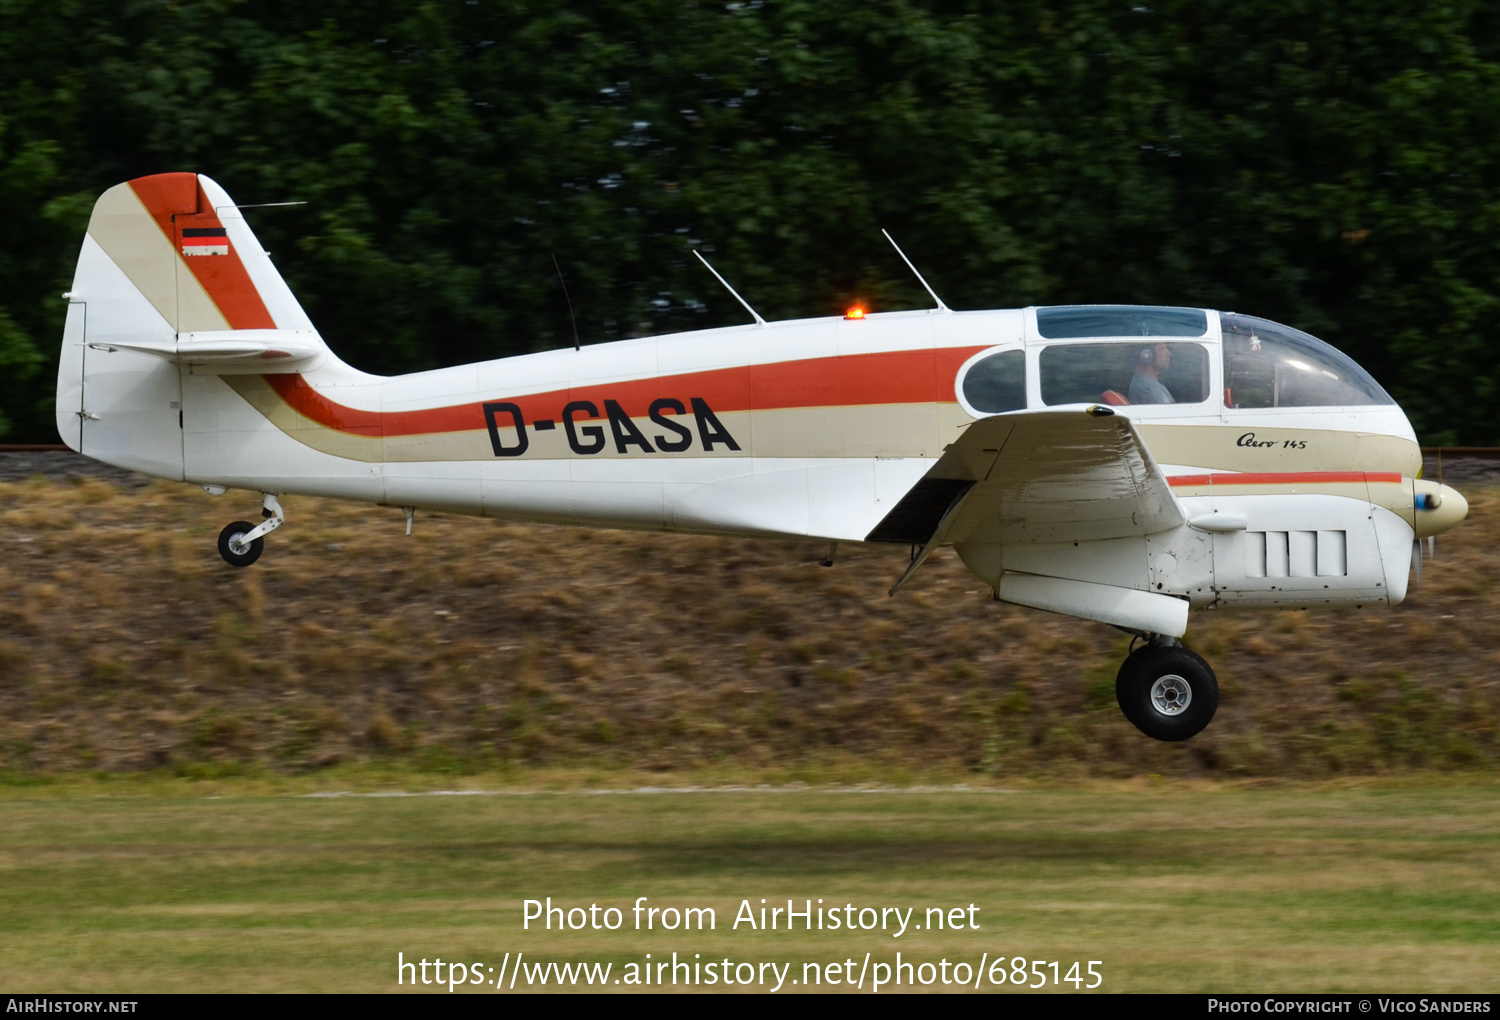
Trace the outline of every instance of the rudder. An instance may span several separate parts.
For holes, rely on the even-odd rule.
[[[70,447],[96,459],[161,477],[183,479],[183,376],[194,342],[254,330],[256,337],[296,335],[297,341],[327,351],[307,317],[226,192],[210,179],[193,173],[170,173],[135,179],[105,191],[93,211],[75,274],[59,366],[57,416],[58,431]]]

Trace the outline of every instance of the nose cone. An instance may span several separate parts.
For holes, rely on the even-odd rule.
[[[1466,518],[1469,508],[1467,501],[1458,491],[1447,485],[1441,485],[1425,480],[1418,480],[1415,484],[1415,498],[1414,525],[1416,538],[1424,538],[1445,532],[1456,526]]]

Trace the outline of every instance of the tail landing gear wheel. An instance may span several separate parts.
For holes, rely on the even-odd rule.
[[[221,556],[226,562],[235,567],[244,567],[254,563],[261,556],[264,546],[264,538],[258,538],[245,545],[241,540],[256,527],[248,522],[238,521],[226,526],[221,532],[218,539],[218,549]]]
[[[1164,741],[1183,741],[1201,732],[1213,718],[1219,702],[1218,684],[1213,670],[1200,656],[1180,646],[1147,645],[1129,656],[1119,671],[1116,688],[1117,700],[1126,718],[1149,737]]]

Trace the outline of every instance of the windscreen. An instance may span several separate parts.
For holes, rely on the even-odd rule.
[[[1234,408],[1389,405],[1395,402],[1369,374],[1340,351],[1308,334],[1270,321],[1233,313],[1221,314],[1227,407]]]

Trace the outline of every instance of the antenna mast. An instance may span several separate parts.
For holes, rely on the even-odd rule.
[[[549,253],[551,256],[565,295],[569,310],[575,339],[575,351],[581,350],[581,346],[576,324],[576,319],[570,297],[567,290],[565,280],[562,273],[554,253]]]
[[[742,298],[695,248],[693,253],[730,293],[754,318],[757,326],[763,327],[769,324]]]
[[[928,284],[926,280],[900,248],[891,236],[888,231],[881,229],[884,235],[930,295],[937,305],[936,311],[944,313],[951,313],[951,309],[943,302]]]

